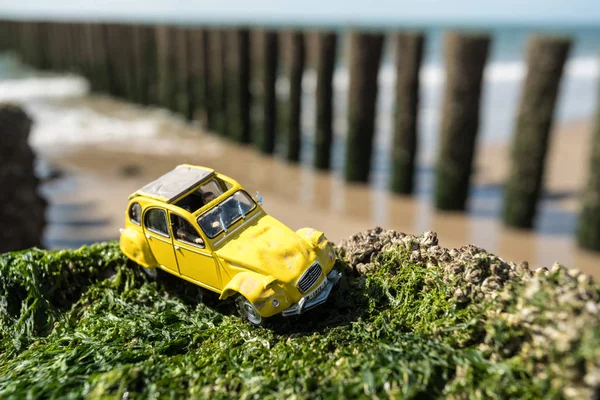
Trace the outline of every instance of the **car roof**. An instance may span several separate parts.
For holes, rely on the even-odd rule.
[[[203,167],[184,164],[185,165],[179,165],[174,169],[168,172],[157,179],[147,184],[137,191],[135,194],[151,197],[165,202],[170,203],[197,185],[215,174],[213,169]]]

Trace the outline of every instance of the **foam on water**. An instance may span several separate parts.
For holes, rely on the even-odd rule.
[[[20,103],[32,100],[64,98],[73,97],[80,97],[89,93],[89,83],[82,77],[68,75],[70,76],[36,76],[10,80],[0,80],[0,102],[16,102]]]
[[[155,118],[115,118],[109,115],[103,114],[85,106],[62,107],[52,104],[37,102],[26,105],[26,110],[34,117],[35,123],[30,141],[32,145],[38,147],[55,145],[59,143],[66,145],[84,143],[101,143],[126,138],[150,138],[159,135],[159,125]]]

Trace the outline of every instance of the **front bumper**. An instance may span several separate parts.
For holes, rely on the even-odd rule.
[[[292,305],[281,313],[283,316],[298,315],[325,302],[327,299],[333,287],[341,278],[342,274],[334,269],[325,277],[325,285],[321,290],[321,285],[315,289],[315,291],[320,289],[320,292],[313,297],[311,292],[305,296],[297,303]]]

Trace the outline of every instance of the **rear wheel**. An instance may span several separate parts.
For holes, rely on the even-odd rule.
[[[237,295],[235,301],[238,312],[242,318],[247,321],[251,324],[255,326],[265,326],[266,322],[266,318],[262,317],[254,305],[247,299],[241,295]]]

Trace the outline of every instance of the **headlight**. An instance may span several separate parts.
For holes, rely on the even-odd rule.
[[[335,257],[335,255],[333,249],[330,249],[328,253],[328,258],[330,262],[333,262]]]
[[[317,245],[321,246],[320,245],[324,242],[328,240],[327,239],[325,235],[326,234],[321,234],[317,241]]]

